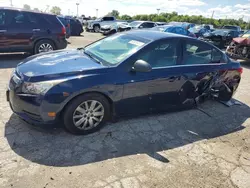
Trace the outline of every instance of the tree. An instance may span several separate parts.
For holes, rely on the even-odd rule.
[[[50,12],[54,14],[59,15],[61,14],[61,8],[57,6],[53,6],[50,11]]]
[[[39,12],[41,11],[37,8],[32,9],[37,12]]]
[[[120,12],[116,10],[112,10],[109,14],[108,12],[108,15],[113,16],[117,18],[118,18],[120,13],[118,13]]]
[[[122,20],[132,20],[132,17],[128,15],[123,15],[119,18]]]
[[[23,9],[27,10],[31,10],[31,9],[30,5],[26,4],[24,4]]]

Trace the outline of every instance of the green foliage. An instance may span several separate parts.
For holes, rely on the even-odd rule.
[[[180,22],[186,22],[198,24],[211,24],[215,26],[213,27],[221,27],[224,25],[237,25],[241,27],[243,29],[248,29],[250,26],[250,24],[244,21],[243,20],[242,18],[237,20],[235,19],[213,19],[204,17],[200,15],[201,16],[193,15],[192,16],[186,15],[178,15],[178,13],[177,12],[173,12],[171,13],[162,13],[159,15],[155,14],[151,14],[147,15],[146,14],[140,15],[136,15],[131,18],[134,20],[141,20],[146,21],[146,20],[150,21],[161,22],[169,22],[173,21]],[[119,18],[124,18],[128,16],[129,17],[128,15],[124,15]]]
[[[123,15],[119,17],[121,20],[131,20],[133,18],[131,16],[127,15]]]
[[[50,11],[50,12],[54,14],[59,15],[61,14],[61,8],[57,6],[53,6]]]
[[[120,11],[114,10],[113,10],[109,13],[108,14],[109,16],[113,16],[117,18],[118,18],[120,13],[118,12]]]
[[[31,9],[30,5],[26,4],[24,4],[23,9],[27,10],[31,10]]]
[[[41,11],[37,8],[32,9],[37,12],[39,12]]]

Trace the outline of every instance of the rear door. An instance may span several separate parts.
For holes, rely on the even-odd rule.
[[[0,9],[0,52],[4,52],[8,51],[8,47],[9,43],[7,36],[6,38],[7,29],[8,31],[7,24],[7,16],[8,12],[6,10],[2,9],[1,11]]]
[[[220,68],[225,62],[224,58],[223,53],[212,46],[201,41],[189,39],[182,39],[182,64],[180,64],[183,83],[182,87],[180,94],[180,101],[182,104],[189,100],[194,98],[203,93],[215,77],[218,76]]]
[[[25,51],[32,48],[32,42],[31,42],[35,31],[32,29],[35,29],[34,25],[29,19],[25,12],[22,11],[10,10],[10,19],[11,17],[10,23],[8,27],[8,31],[6,34],[6,36],[10,42],[9,41],[9,46],[12,52],[13,51]]]

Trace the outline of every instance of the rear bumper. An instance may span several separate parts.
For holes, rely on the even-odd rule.
[[[63,39],[59,39],[55,41],[56,46],[57,50],[64,49],[66,48],[68,43],[67,42],[66,38],[61,38]]]

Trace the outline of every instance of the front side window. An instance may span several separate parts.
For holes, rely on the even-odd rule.
[[[118,64],[124,60],[131,55],[137,52],[142,46],[146,45],[149,41],[150,40],[138,38],[131,35],[119,34],[120,35],[115,35],[101,40],[94,43],[90,45],[85,48],[85,52],[88,53],[96,58],[105,64],[109,66],[114,66]]]
[[[207,44],[196,41],[186,41],[184,45],[183,54],[184,64],[188,65],[203,64],[218,63],[222,63],[223,57],[223,53],[218,50]]]
[[[155,44],[153,44],[149,46],[142,52],[138,55],[136,59],[139,60],[143,60],[149,63],[152,67],[153,68],[162,68],[176,65],[177,63],[177,44],[179,43],[173,40],[168,40]]]
[[[6,24],[6,11],[0,10],[0,25],[2,26]]]

